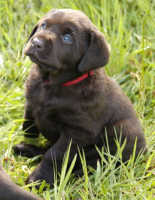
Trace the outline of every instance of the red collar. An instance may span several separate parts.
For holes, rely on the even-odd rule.
[[[71,81],[69,81],[65,83],[62,84],[62,86],[69,86],[74,85],[82,81],[90,76],[91,76],[95,73],[93,71],[89,71],[91,72],[86,73],[79,77]]]

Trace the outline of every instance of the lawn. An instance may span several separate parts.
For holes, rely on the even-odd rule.
[[[83,155],[81,160],[84,172],[84,176],[78,179],[74,177],[71,172],[75,161],[74,159],[69,171],[66,171],[67,159],[67,154],[62,170],[59,183],[56,178],[54,190],[48,189],[44,190],[45,183],[43,183],[38,190],[32,187],[32,192],[47,200],[53,199],[58,200],[151,200],[155,199],[155,0],[43,0],[0,0],[0,148],[0,160],[4,168],[11,177],[14,182],[29,191],[29,187],[25,185],[25,181],[36,165],[38,158],[29,159],[14,155],[12,151],[12,146],[23,139],[23,135],[22,126],[25,100],[24,95],[24,83],[31,67],[31,61],[23,55],[23,48],[32,29],[40,17],[52,8],[66,8],[79,9],[85,12],[93,22],[104,34],[111,47],[111,54],[110,61],[106,67],[106,72],[116,80],[131,100],[140,119],[144,130],[147,142],[148,150],[147,154],[140,156],[134,163],[132,157],[127,165],[121,164],[120,168],[115,168],[117,158],[109,157],[108,161],[104,159],[104,154],[100,152],[102,160],[101,165],[99,162],[96,170],[87,168]],[[93,173],[88,175],[89,170]]]

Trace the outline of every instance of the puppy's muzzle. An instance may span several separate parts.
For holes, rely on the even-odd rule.
[[[33,38],[31,42],[31,46],[36,50],[39,51],[43,51],[44,49],[44,43],[42,39],[37,37],[35,38]]]
[[[34,38],[32,38],[25,50],[24,54],[25,52],[25,55],[32,57],[30,56],[35,56],[37,52],[38,53],[44,52],[45,48],[45,41],[44,43],[43,39],[36,37]]]

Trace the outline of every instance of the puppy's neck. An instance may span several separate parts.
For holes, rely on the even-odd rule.
[[[42,81],[44,87],[48,87],[48,88],[53,86],[66,87],[67,87],[78,84],[89,78],[95,74],[95,73],[96,72],[92,71],[82,74],[76,72],[70,71],[65,71],[60,73],[54,74],[53,74],[49,72],[43,73],[39,70],[39,66],[38,68]]]

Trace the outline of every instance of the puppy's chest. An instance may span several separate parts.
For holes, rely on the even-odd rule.
[[[41,89],[37,96],[33,97],[32,101],[35,102],[35,105],[33,109],[33,114],[35,119],[39,125],[43,126],[48,123],[56,125],[56,124],[65,123],[66,119],[71,117],[71,115],[73,120],[74,116],[76,118],[78,117],[76,116],[78,112],[75,111],[79,110],[80,111],[79,103],[78,103],[76,98],[69,94],[65,94],[60,90],[61,91],[50,90],[50,91],[43,89]]]
[[[65,93],[60,90],[59,92],[52,91],[41,90],[38,97],[35,97],[35,100],[36,104],[33,109],[33,115],[37,126],[40,130],[41,132],[45,134],[45,135],[50,133],[48,132],[58,131],[66,128],[72,130],[72,129],[87,132],[93,132],[93,134],[96,134],[101,128],[100,124],[98,118],[99,120],[97,113],[94,112],[94,107],[96,110],[96,104],[92,104],[91,99],[90,100],[81,98],[81,95],[77,95],[77,94],[74,95],[69,92],[66,91]],[[91,105],[87,102],[91,101]],[[47,132],[47,128],[48,126],[48,130]],[[37,98],[37,103],[36,101]]]

